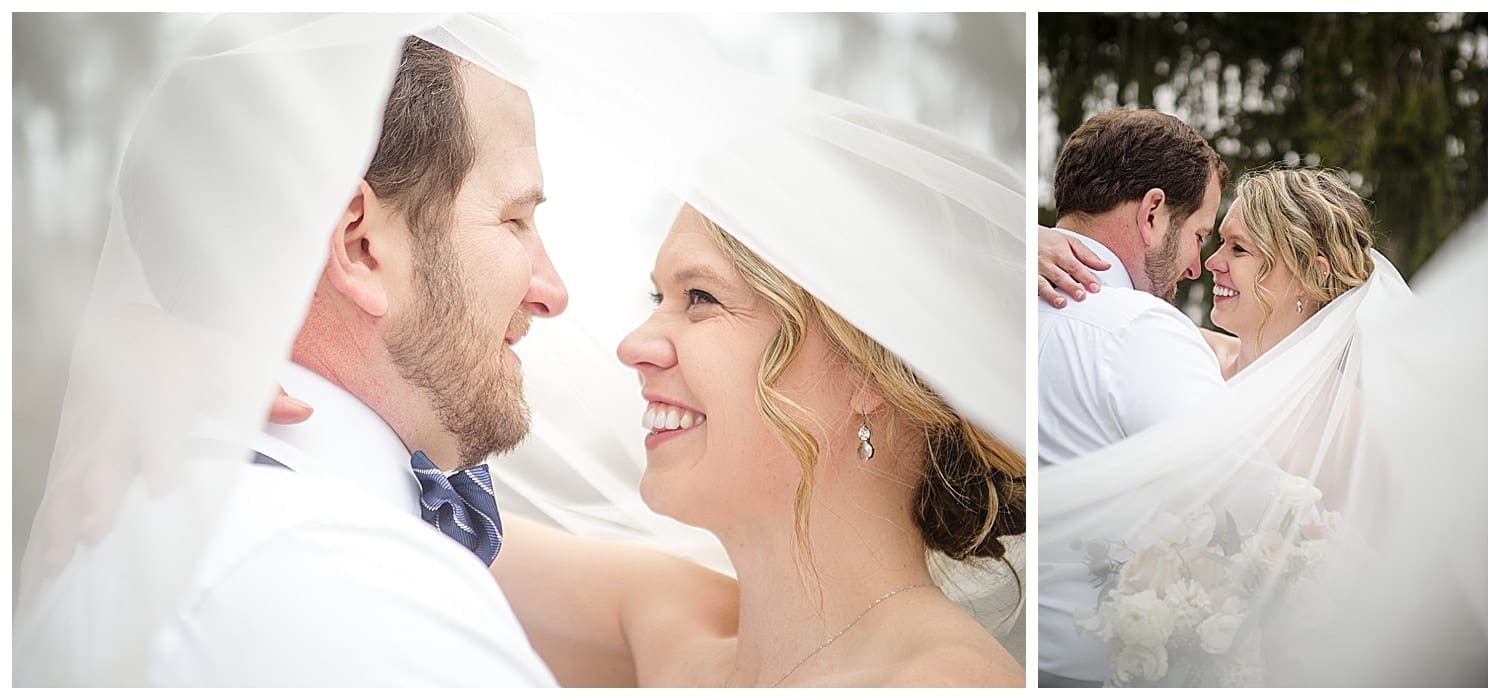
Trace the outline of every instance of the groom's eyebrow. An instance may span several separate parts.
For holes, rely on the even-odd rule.
[[[547,200],[540,187],[529,186],[522,189],[502,195],[502,206],[508,209],[514,207],[522,205],[538,206]]]

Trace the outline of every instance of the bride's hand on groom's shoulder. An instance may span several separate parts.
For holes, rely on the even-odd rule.
[[[1038,226],[1038,292],[1040,297],[1049,304],[1058,308],[1066,306],[1068,296],[1081,301],[1085,298],[1087,292],[1098,292],[1100,288],[1097,279],[1089,269],[1103,271],[1110,268],[1110,264],[1099,257],[1085,245],[1048,227]]]

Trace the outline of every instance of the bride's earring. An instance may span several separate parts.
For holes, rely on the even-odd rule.
[[[857,436],[860,441],[857,451],[858,456],[861,461],[869,461],[873,458],[875,451],[873,446],[870,441],[871,433],[867,423],[867,418],[863,410],[861,413],[861,424],[857,432]]]
[[[1303,313],[1303,300],[1300,298],[1298,298],[1296,304],[1296,310],[1299,315]]]

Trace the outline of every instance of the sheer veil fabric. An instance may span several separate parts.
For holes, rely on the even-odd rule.
[[[1039,471],[1039,584],[1044,646],[1104,662],[1107,646],[1083,631],[1098,622],[1087,614],[1102,602],[1107,568],[1165,542],[1176,558],[1159,568],[1144,556],[1122,575],[1155,590],[1182,617],[1167,586],[1195,578],[1213,591],[1212,577],[1199,572],[1194,553],[1221,545],[1231,524],[1245,537],[1248,575],[1260,578],[1233,643],[1265,650],[1256,672],[1239,680],[1251,685],[1440,685],[1481,683],[1485,676],[1486,611],[1485,486],[1486,425],[1485,298],[1461,285],[1483,275],[1486,253],[1483,211],[1427,269],[1415,296],[1389,262],[1376,251],[1373,278],[1324,307],[1289,337],[1230,381],[1229,391],[1177,418],[1094,454]],[[1177,653],[1156,684],[1192,684],[1195,661]],[[1316,546],[1298,550],[1276,538],[1253,538],[1288,526]],[[1287,474],[1307,478],[1323,495],[1316,508],[1305,507],[1308,496]],[[1117,650],[1134,633],[1112,630]],[[1077,612],[1077,630],[1057,622]],[[1143,681],[1138,667],[1128,685]]]
[[[560,114],[645,172],[671,198],[692,204],[905,361],[963,415],[1023,452],[1024,189],[1011,169],[945,136],[821,94],[776,85],[688,52],[656,48],[683,45],[671,23],[635,20],[629,32],[613,31],[606,18],[445,15],[231,15],[206,23],[186,56],[158,84],[130,140],[118,176],[110,228],[74,356],[43,507],[23,561],[13,655],[18,684],[146,684],[142,660],[211,539],[218,507],[261,424],[323,264],[327,233],[371,157],[403,37],[415,33],[528,90],[542,115]],[[723,570],[726,560],[711,537],[647,512],[635,492],[641,469],[638,388],[612,355],[618,336],[563,317],[523,345],[535,424],[531,440],[494,470],[502,505],[536,514],[575,532],[649,544]],[[958,567],[949,588],[999,635],[1007,631],[1019,592],[999,571]],[[607,231],[544,232],[548,247],[586,250]],[[562,272],[575,298],[621,293]]]

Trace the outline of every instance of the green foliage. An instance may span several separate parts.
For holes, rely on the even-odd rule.
[[[1055,107],[1058,144],[1089,115],[1115,107],[1154,107],[1177,115],[1204,135],[1224,157],[1234,174],[1272,162],[1343,169],[1355,190],[1370,202],[1377,221],[1377,245],[1408,278],[1423,265],[1454,230],[1487,199],[1487,14],[1152,14],[1042,14],[1038,20],[1042,96]],[[1056,216],[1044,206],[1040,221],[1050,223]]]

